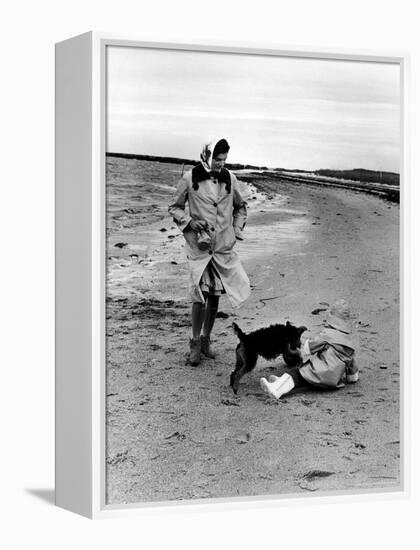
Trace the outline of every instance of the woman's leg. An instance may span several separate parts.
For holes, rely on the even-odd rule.
[[[192,338],[190,341],[190,348],[189,361],[192,366],[196,366],[200,363],[201,357],[201,342],[200,335],[203,322],[204,314],[204,304],[197,302],[193,302],[192,307]]]
[[[206,305],[204,319],[203,333],[204,337],[209,338],[214,325],[218,309],[219,299],[219,295],[209,295],[206,301]]]
[[[209,295],[206,302],[206,306],[204,318],[203,335],[201,338],[201,351],[206,357],[214,359],[217,356],[211,347],[210,342],[210,335],[213,328],[216,316],[218,310],[219,296],[215,295]]]
[[[199,340],[203,323],[205,309],[205,305],[199,302],[193,302],[192,307],[192,336],[194,340]]]

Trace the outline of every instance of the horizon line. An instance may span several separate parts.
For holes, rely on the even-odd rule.
[[[225,166],[240,166],[263,170],[263,169],[270,170],[297,171],[310,173],[311,172],[316,172],[322,170],[328,170],[340,172],[353,171],[359,170],[367,172],[389,174],[401,176],[399,172],[395,172],[388,170],[375,170],[361,167],[345,168],[318,168],[314,170],[308,170],[296,168],[273,167],[269,167],[265,165],[256,165],[248,163],[238,162],[227,162]],[[174,157],[166,155],[153,155],[141,153],[126,153],[106,151],[106,156],[110,156],[126,158],[136,158],[141,159],[143,156],[143,160],[166,159],[174,161],[178,161],[177,163],[189,164],[193,165],[199,163],[199,160],[189,159],[181,157]]]

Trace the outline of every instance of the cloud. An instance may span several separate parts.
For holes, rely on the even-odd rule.
[[[233,142],[230,160],[275,166],[285,165],[305,168],[336,167],[362,166],[369,168],[374,164],[385,170],[399,170],[400,110],[399,66],[390,64],[334,61],[311,59],[207,53],[147,50],[139,48],[108,48],[108,136],[109,150],[192,157],[209,136],[229,136]],[[365,152],[374,150],[374,158]]]

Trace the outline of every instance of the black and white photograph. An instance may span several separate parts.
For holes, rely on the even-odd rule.
[[[399,63],[343,59],[138,47],[106,46],[106,419],[106,505],[160,502],[397,491],[401,489],[400,247],[401,79]]]

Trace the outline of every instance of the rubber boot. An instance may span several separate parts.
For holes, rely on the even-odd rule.
[[[199,338],[195,339],[190,339],[190,350],[189,361],[190,365],[195,366],[196,366],[200,363],[201,355],[201,342]]]
[[[273,382],[269,382],[264,378],[260,378],[260,384],[263,391],[272,397],[279,399],[283,395],[291,391],[295,386],[293,379],[289,374],[285,373],[279,378]]]
[[[211,346],[210,336],[203,336],[205,335],[201,336],[201,351],[206,357],[214,359],[216,355]]]

